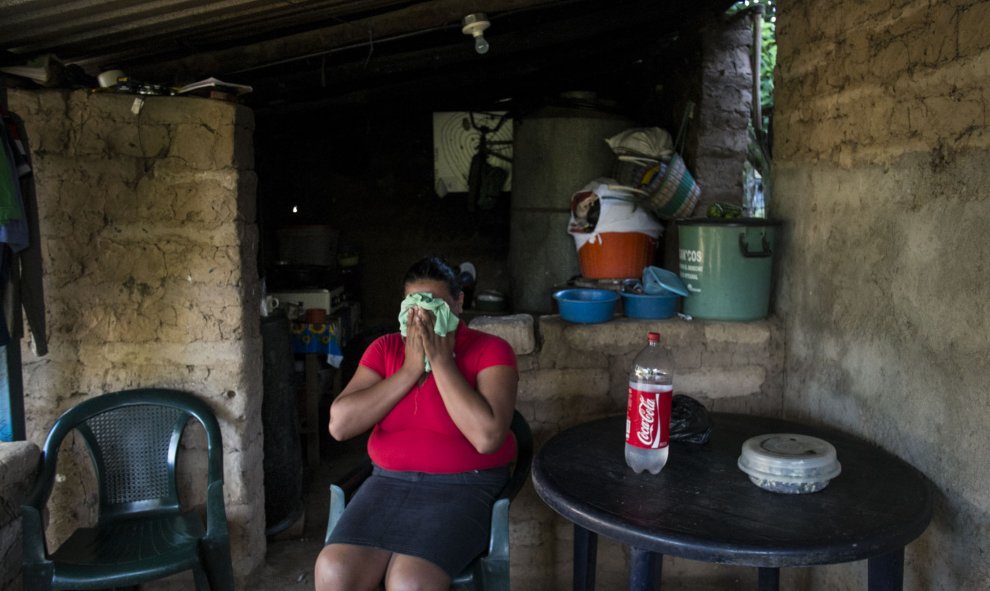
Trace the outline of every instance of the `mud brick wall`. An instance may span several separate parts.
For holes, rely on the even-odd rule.
[[[251,110],[228,103],[198,98],[146,97],[140,106],[133,96],[82,92],[11,90],[10,109],[25,120],[31,146],[37,188],[49,340],[49,355],[35,358],[27,340],[23,349],[27,438],[40,446],[57,415],[85,399],[119,389],[152,386],[189,390],[206,400],[217,414],[223,431],[226,505],[231,532],[235,572],[242,577],[262,563],[265,552],[261,424],[261,346],[256,262],[257,242]],[[92,520],[98,493],[85,463],[63,462],[50,505],[49,536],[54,548],[78,524]],[[192,473],[203,466],[202,436],[181,451],[183,467]],[[204,497],[190,477],[183,484],[184,502],[197,506]],[[68,460],[81,442],[69,443]]]
[[[590,325],[571,324],[554,315],[535,318],[525,315],[475,318],[470,326],[501,336],[511,343],[518,356],[520,379],[517,407],[531,425],[536,449],[559,431],[593,419],[625,412],[629,369],[636,354],[645,346],[647,332],[660,331],[663,347],[674,376],[675,393],[690,395],[704,404],[708,410],[779,416],[782,408],[784,346],[779,319],[742,323],[672,320],[648,321],[618,317],[606,323]],[[511,577],[513,590],[571,589],[573,526],[544,505],[528,482],[510,508]],[[755,570],[685,561],[667,557],[664,566],[664,582],[684,586],[672,588],[695,589],[710,585],[726,589],[755,587]],[[600,589],[621,589],[627,587],[627,549],[601,536],[599,543],[597,581]]]
[[[745,13],[727,19],[709,21],[700,33],[700,53],[669,61],[665,65],[683,87],[679,89],[673,84],[668,92],[678,95],[669,132],[676,138],[688,100],[694,102],[693,116],[687,122],[683,154],[687,165],[702,192],[692,215],[704,216],[709,204],[717,201],[741,204],[743,200],[742,178],[748,143],[747,126],[752,116],[752,18]],[[656,263],[663,267],[677,270],[679,227],[672,222],[665,225],[661,259]]]
[[[693,171],[702,190],[696,215],[704,215],[708,204],[718,201],[742,204],[742,168],[746,159],[748,142],[747,125],[751,118],[753,104],[751,55],[753,42],[752,17],[744,12],[719,25],[712,23],[703,33],[700,98],[694,123],[697,127],[695,166]]]
[[[779,4],[774,214],[785,226],[776,311],[785,320],[786,356],[784,411],[788,417],[828,423],[859,434],[908,461],[934,481],[934,517],[928,530],[906,549],[904,590],[971,591],[990,589],[990,472],[988,468],[990,415],[990,242],[987,238],[990,199],[990,3],[961,0],[906,1],[840,0],[835,2],[782,0]],[[781,588],[821,590],[861,588],[866,584],[866,565],[857,563],[825,568],[784,570]]]

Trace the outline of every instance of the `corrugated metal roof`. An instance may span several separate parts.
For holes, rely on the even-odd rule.
[[[0,3],[0,47],[18,55],[29,57],[50,53],[66,63],[76,63],[90,70],[146,60],[155,61],[219,48],[265,40],[316,28],[344,23],[407,6],[411,2],[392,0],[224,0],[216,1],[182,0],[127,1],[117,0],[5,0]]]
[[[628,62],[658,46],[659,41],[718,17],[734,0],[348,0],[0,0],[0,66],[20,66],[30,59],[55,56],[61,63],[81,67],[83,79],[108,69],[123,69],[133,80],[175,85],[211,77],[254,86],[250,100],[257,105],[314,100],[361,100],[371,93],[387,96],[434,87],[436,93],[456,92],[457,88],[504,87],[512,83],[538,85],[553,77],[565,77],[569,83],[597,65],[597,72],[611,75],[617,60]],[[472,41],[460,31],[464,15],[484,11],[493,25],[486,33],[494,49],[483,57],[474,54]],[[63,86],[92,85],[91,78],[80,83],[60,81]]]

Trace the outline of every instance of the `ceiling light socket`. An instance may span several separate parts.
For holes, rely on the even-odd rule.
[[[462,33],[473,36],[475,43],[475,50],[480,54],[488,53],[489,45],[484,36],[484,31],[490,27],[490,22],[484,13],[473,13],[464,17],[462,24]]]

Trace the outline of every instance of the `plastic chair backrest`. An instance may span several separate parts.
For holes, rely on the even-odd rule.
[[[76,426],[85,438],[95,465],[100,486],[101,514],[177,506],[178,502],[174,459],[181,433],[189,417],[180,409],[146,405],[134,405],[106,411]]]
[[[44,445],[44,464],[35,489],[30,497],[32,504],[39,506],[46,501],[53,485],[59,447],[73,428],[83,435],[95,465],[100,488],[100,520],[119,514],[161,509],[176,509],[179,503],[176,480],[176,456],[182,433],[190,418],[197,420],[205,430],[208,448],[208,486],[222,481],[222,448],[220,428],[212,412],[204,402],[189,393],[162,389],[135,389],[101,395],[85,401],[65,413],[56,421]]]
[[[533,442],[531,429],[523,416],[518,410],[514,412],[510,429],[516,438],[517,450],[516,459],[510,479],[499,496],[501,498],[514,498],[529,477],[533,454]]]
[[[35,485],[22,506],[23,553],[22,574],[24,588],[39,591],[122,587],[159,579],[186,570],[193,570],[197,590],[233,591],[234,584],[223,492],[223,448],[219,424],[206,403],[189,393],[163,389],[137,389],[101,395],[82,402],[57,419],[43,447],[43,462]],[[43,515],[55,481],[58,452],[66,436],[76,429],[86,442],[100,482],[100,515],[95,527],[79,527],[52,553],[48,552]],[[196,511],[183,511],[179,506],[176,483],[175,462],[180,439],[190,418],[198,421],[205,431],[207,444],[206,528]]]

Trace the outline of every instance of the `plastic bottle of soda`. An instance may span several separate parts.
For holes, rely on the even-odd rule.
[[[663,368],[664,362],[660,343],[660,333],[649,332],[647,346],[637,354],[630,372],[627,410],[625,456],[627,465],[637,473],[647,470],[653,474],[659,473],[667,461],[672,397],[672,372]]]

